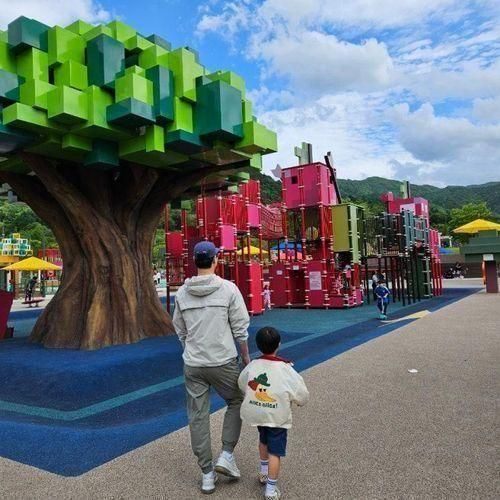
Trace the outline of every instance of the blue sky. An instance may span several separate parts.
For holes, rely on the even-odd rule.
[[[53,24],[64,25],[79,17],[98,24],[116,17],[132,25],[144,34],[157,33],[177,46],[188,45],[199,50],[202,63],[211,69],[230,69],[244,76],[258,118],[278,133],[279,152],[264,159],[268,171],[278,163],[284,166],[294,164],[293,147],[304,140],[313,143],[316,159],[332,150],[339,174],[343,178],[362,178],[373,175],[409,179],[413,182],[439,185],[481,183],[500,179],[500,1],[496,0],[278,0],[201,1],[189,0],[71,0],[0,0],[0,23],[4,28],[9,21],[22,14]]]

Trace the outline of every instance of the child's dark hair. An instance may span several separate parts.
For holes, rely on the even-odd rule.
[[[264,354],[271,354],[275,352],[278,348],[281,340],[281,337],[277,329],[268,326],[263,328],[259,329],[256,335],[256,343],[259,350]]]

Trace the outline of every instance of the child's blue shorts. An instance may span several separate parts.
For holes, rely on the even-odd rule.
[[[287,434],[287,429],[281,428],[277,428],[258,426],[259,436],[261,443],[267,445],[268,452],[272,455],[282,457],[286,456]]]

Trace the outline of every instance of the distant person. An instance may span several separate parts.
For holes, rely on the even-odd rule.
[[[373,299],[376,300],[377,298],[375,293],[375,289],[376,289],[378,283],[379,277],[377,272],[374,272],[371,278],[371,284],[373,295]]]
[[[243,297],[235,284],[216,275],[218,249],[212,242],[202,241],[194,246],[194,258],[198,274],[186,280],[176,294],[173,321],[175,329],[183,348],[184,374],[187,397],[187,408],[192,448],[202,472],[202,492],[207,494],[215,491],[216,472],[238,479],[241,475],[237,467],[233,453],[240,436],[241,428],[240,409],[243,397],[238,385],[240,368],[237,357],[237,343],[245,367],[250,361],[247,339],[248,335],[249,316]],[[212,460],[212,451],[210,435],[210,392],[211,386],[225,400],[227,407],[222,430],[222,451],[214,467]]]
[[[277,356],[281,340],[279,332],[271,327],[263,327],[256,334],[257,347],[263,354],[260,358],[251,362],[242,372],[239,378],[239,387],[246,394],[241,409],[241,416],[244,422],[258,429],[259,439],[260,471],[258,475],[259,482],[266,486],[264,496],[266,500],[275,500],[281,497],[277,484],[282,457],[286,456],[287,434],[292,425],[292,416],[291,407],[292,403],[302,406],[306,404],[309,398],[309,394],[303,379],[292,367],[290,362]]]
[[[37,285],[37,277],[33,276],[28,282],[25,288],[25,302],[30,302],[32,299],[36,285]]]
[[[460,277],[461,278],[463,277],[462,272],[462,268],[463,270],[461,263],[457,261],[454,267],[454,272],[456,277]]]
[[[262,293],[263,297],[264,307],[265,310],[271,310],[271,291],[268,284],[266,284]]]
[[[377,307],[380,312],[379,319],[387,319],[387,311],[389,303],[390,291],[385,284],[385,279],[379,279],[377,287],[376,286],[375,292],[377,303]]]

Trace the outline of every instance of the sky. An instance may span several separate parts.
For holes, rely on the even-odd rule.
[[[439,186],[476,184],[500,180],[500,0],[204,0],[0,0],[0,28],[5,29],[8,23],[20,15],[36,18],[48,24],[65,26],[78,18],[94,23],[108,22],[117,17],[146,35],[155,33],[169,40],[174,46],[189,46],[199,50],[201,63],[212,70],[228,69],[244,76],[257,119],[278,133],[279,152],[264,157],[264,168],[267,173],[278,164],[284,167],[296,164],[292,149],[304,141],[312,143],[315,159],[320,161],[326,152],[332,152],[340,178],[362,179],[371,176],[380,176]]]

